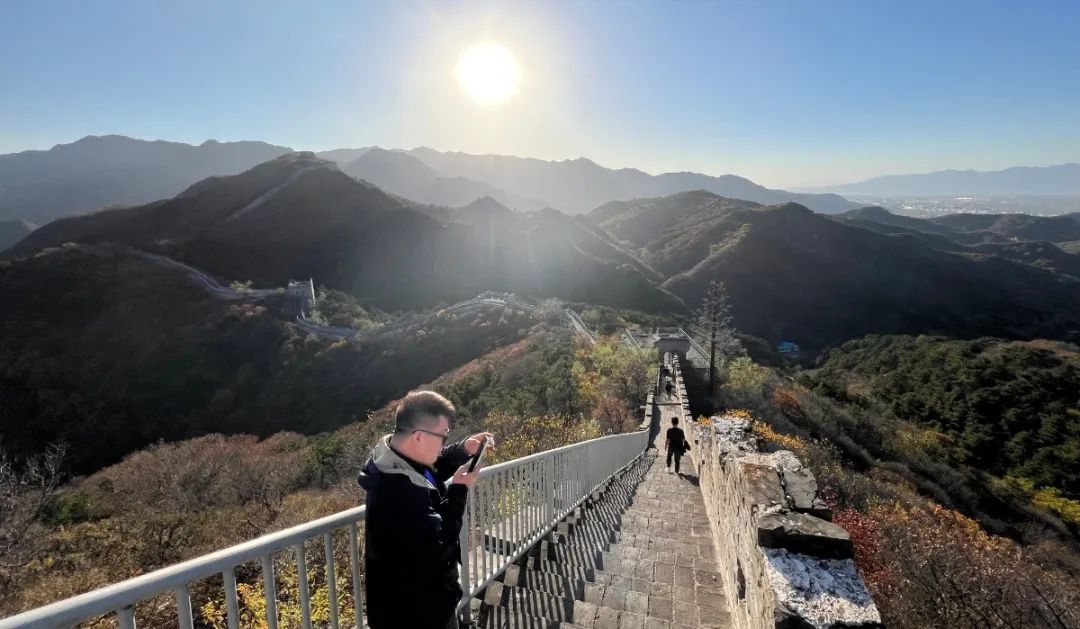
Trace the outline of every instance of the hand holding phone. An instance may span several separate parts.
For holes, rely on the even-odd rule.
[[[477,451],[471,458],[468,470],[470,473],[474,471],[482,458],[489,441],[489,438],[485,437],[481,442]]]

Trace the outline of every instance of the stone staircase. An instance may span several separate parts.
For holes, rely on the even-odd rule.
[[[705,508],[695,477],[686,473],[690,460],[685,460],[682,476],[667,472],[655,449],[651,451],[593,495],[483,592],[483,599],[473,599],[473,612],[479,628],[564,629],[686,629],[694,627],[725,628],[730,626],[728,606],[722,590]]]

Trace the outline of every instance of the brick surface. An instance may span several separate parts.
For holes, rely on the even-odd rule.
[[[659,457],[643,464],[636,477],[636,489],[628,482],[612,483],[600,497],[576,514],[575,526],[565,527],[567,534],[549,538],[550,561],[535,564],[537,569],[580,574],[577,586],[563,589],[568,608],[557,618],[550,618],[556,627],[591,629],[688,629],[694,627],[725,629],[731,626],[728,604],[723,592],[704,503],[689,465],[684,465],[682,476],[665,471],[662,450]],[[528,583],[545,584],[545,579],[533,579]]]

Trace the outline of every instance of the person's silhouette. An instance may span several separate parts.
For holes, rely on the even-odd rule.
[[[666,461],[666,468],[670,474],[673,458],[674,460],[675,472],[679,473],[681,459],[688,447],[683,430],[678,427],[678,417],[673,417],[671,421],[672,427],[667,430],[666,435],[665,448],[667,452]]]

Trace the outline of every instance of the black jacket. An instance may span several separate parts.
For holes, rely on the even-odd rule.
[[[689,444],[686,440],[685,434],[681,428],[673,426],[666,431],[666,438],[667,446],[673,452],[683,454],[690,449]]]
[[[462,595],[458,577],[459,537],[468,490],[464,485],[454,484],[447,488],[444,484],[468,458],[461,441],[445,447],[432,472],[437,482],[433,484],[411,463],[389,447],[390,436],[386,436],[379,443],[359,474],[358,482],[367,492],[365,549],[366,557],[366,603],[369,626],[373,629],[407,628],[412,629],[444,629],[452,617],[455,607]]]

